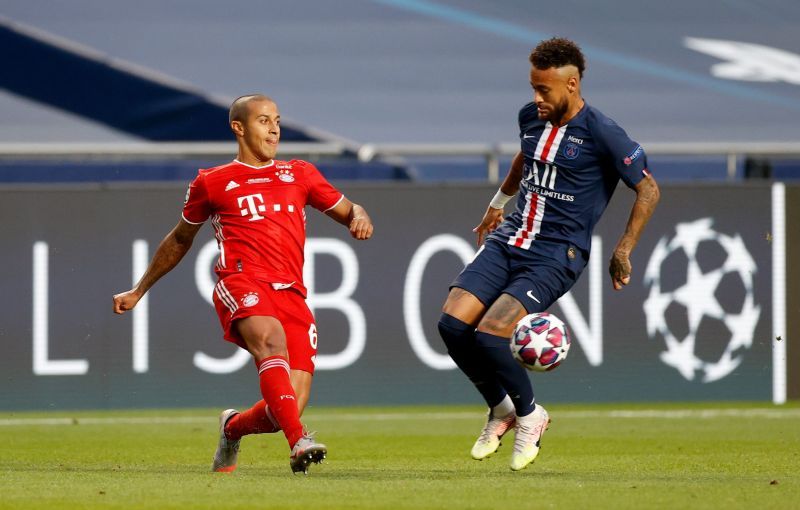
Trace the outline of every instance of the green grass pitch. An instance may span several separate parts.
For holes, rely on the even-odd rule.
[[[540,457],[526,470],[515,473],[508,468],[512,437],[508,435],[498,453],[480,463],[469,458],[469,450],[484,421],[480,407],[310,408],[304,420],[330,448],[327,462],[312,467],[308,476],[290,474],[288,449],[282,436],[269,435],[245,437],[236,474],[220,474],[208,472],[216,441],[216,410],[120,411],[37,413],[0,413],[0,432],[4,438],[0,460],[0,508],[53,509],[65,508],[358,509],[576,508],[580,509],[703,508],[800,508],[800,405],[777,406],[759,404],[710,404],[547,406],[553,421],[544,438]]]

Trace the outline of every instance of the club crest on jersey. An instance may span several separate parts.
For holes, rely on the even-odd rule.
[[[275,173],[278,178],[282,181],[288,183],[294,182],[295,178],[291,170],[285,169],[281,169]]]
[[[251,292],[247,294],[242,298],[242,304],[246,307],[251,307],[259,303],[259,298],[257,292]]]
[[[577,158],[580,153],[580,148],[577,144],[569,142],[564,146],[563,153],[564,157],[571,160]]]

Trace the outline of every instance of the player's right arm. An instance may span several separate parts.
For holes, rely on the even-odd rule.
[[[113,296],[113,308],[115,313],[121,314],[134,308],[143,295],[163,276],[173,269],[187,253],[191,246],[194,238],[203,224],[191,224],[181,218],[175,228],[162,240],[147,269],[141,279],[131,290]]]
[[[498,227],[503,220],[503,207],[507,201],[511,199],[517,193],[523,174],[523,157],[522,152],[518,152],[513,159],[510,169],[495,197],[488,207],[480,224],[473,229],[477,236],[477,245],[481,247],[486,236]]]
[[[129,291],[118,294],[113,297],[113,309],[115,313],[121,314],[134,308],[145,293],[163,276],[175,267],[189,250],[197,233],[211,213],[211,208],[204,172],[200,171],[189,187],[186,194],[182,216],[178,223],[166,236],[161,242],[144,274],[137,284]]]
[[[163,276],[172,270],[189,250],[192,246],[192,242],[203,224],[195,225],[187,222],[182,218],[172,230],[162,241],[139,282],[130,290],[114,296],[114,313],[124,313],[133,308],[150,288]]]

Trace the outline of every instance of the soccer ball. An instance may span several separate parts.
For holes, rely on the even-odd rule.
[[[514,358],[527,369],[540,372],[553,370],[566,359],[571,343],[568,331],[564,323],[557,316],[547,313],[533,313],[522,318],[515,327],[510,346]]]

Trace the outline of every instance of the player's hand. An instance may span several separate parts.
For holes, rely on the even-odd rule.
[[[615,251],[612,255],[609,264],[609,272],[615,290],[620,290],[630,282],[630,277],[632,269],[628,254]]]
[[[477,235],[477,246],[481,246],[487,234],[488,234],[495,230],[499,224],[503,221],[503,209],[496,209],[490,206],[489,206],[480,224],[472,229]]]
[[[372,235],[373,231],[373,225],[370,218],[364,210],[361,207],[358,213],[354,215],[352,221],[350,222],[349,229],[351,235],[354,239],[361,240],[369,239]]]
[[[114,295],[113,298],[113,309],[114,313],[121,314],[129,310],[133,309],[141,298],[139,294],[133,290],[129,290],[129,291]]]

